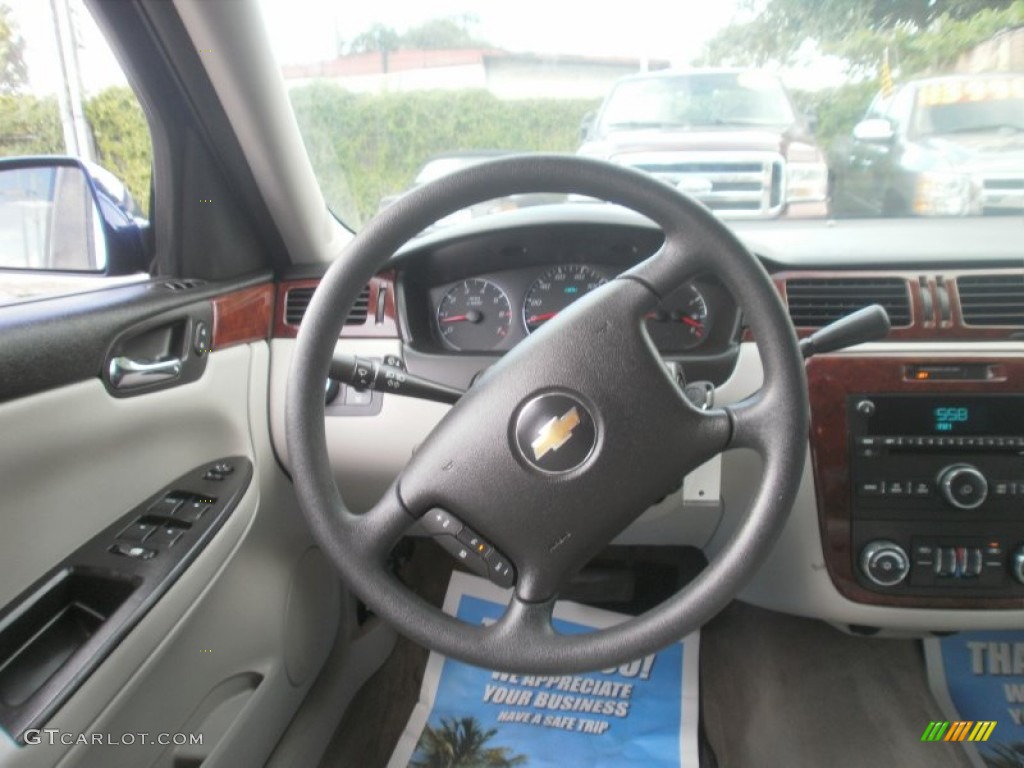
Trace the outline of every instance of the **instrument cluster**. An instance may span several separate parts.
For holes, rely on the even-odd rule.
[[[433,314],[430,325],[433,336],[444,351],[470,353],[499,353],[507,350],[552,319],[578,299],[614,278],[620,269],[601,265],[579,263],[563,264],[544,267],[515,269],[478,275],[434,287],[430,290],[429,305]],[[721,303],[721,286],[699,277],[679,288],[646,317],[647,331],[660,352],[687,352],[704,348],[715,331],[732,330],[715,326],[734,325],[734,312],[724,311],[722,318],[716,310]]]

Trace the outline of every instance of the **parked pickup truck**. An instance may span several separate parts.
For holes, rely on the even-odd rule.
[[[769,218],[785,216],[822,216],[827,214],[828,170],[822,150],[815,143],[806,120],[798,114],[778,77],[759,70],[715,70],[679,71],[667,70],[626,77],[615,84],[596,114],[586,117],[581,131],[583,142],[577,153],[643,169],[696,198],[724,218]]]
[[[944,76],[908,82],[889,95],[878,94],[863,120],[854,127],[851,137],[838,145],[831,159],[834,192],[833,209],[838,215],[943,216],[1024,214],[1024,73]]]

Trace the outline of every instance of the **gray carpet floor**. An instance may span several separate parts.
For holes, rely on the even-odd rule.
[[[916,641],[851,637],[821,622],[779,614],[736,602],[703,629],[701,641],[702,696],[705,730],[722,768],[749,766],[850,768],[896,766],[903,768],[948,768],[970,765],[960,744],[921,743],[920,739],[929,721],[945,719],[928,688],[921,645]]]
[[[928,690],[920,644],[910,640],[882,640],[848,636],[820,622],[775,613],[735,602],[703,629],[701,647],[703,717],[706,733],[721,768],[849,768],[893,766],[904,768],[948,768],[970,765],[959,745],[919,741],[928,721],[945,719]],[[322,761],[321,768],[371,768],[385,766],[417,699],[428,652],[401,638],[389,660],[367,683],[348,709]],[[423,595],[440,603],[447,581],[447,571],[432,565],[416,564],[416,557],[406,580],[417,585]]]

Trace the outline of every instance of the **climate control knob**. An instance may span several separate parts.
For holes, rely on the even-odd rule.
[[[974,466],[967,464],[955,464],[945,468],[940,472],[937,483],[942,495],[948,503],[957,508],[966,510],[978,508],[987,499],[988,489],[988,484],[984,475]]]
[[[1011,571],[1014,577],[1019,583],[1024,584],[1024,545],[1021,545],[1013,554],[1011,560]]]
[[[860,567],[865,576],[873,583],[882,587],[889,587],[897,585],[905,579],[910,569],[910,563],[906,551],[900,546],[892,541],[882,540],[876,540],[867,544],[861,552]]]

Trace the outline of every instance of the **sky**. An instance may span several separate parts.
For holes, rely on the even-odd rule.
[[[735,9],[735,0],[716,0],[712,2],[641,0],[605,4],[572,0],[430,0],[386,0],[353,4],[334,0],[261,0],[281,63],[299,63],[312,52],[331,58],[337,38],[350,40],[376,22],[393,27],[400,32],[433,18],[477,18],[469,28],[479,37],[508,50],[523,52],[665,58],[685,64],[698,54],[704,40],[729,21]]]
[[[59,88],[60,78],[53,14],[50,0],[0,0],[11,8],[20,33],[26,42],[25,58],[29,73],[31,90],[38,95],[53,93]],[[70,6],[80,41],[79,58],[83,87],[87,94],[93,94],[109,86],[126,82],[117,61],[89,13],[79,0],[72,0]]]
[[[377,22],[401,32],[435,18],[472,19],[469,28],[474,35],[509,51],[522,52],[667,59],[676,67],[687,67],[702,51],[704,43],[737,16],[737,0],[711,0],[703,3],[692,0],[631,0],[605,5],[574,0],[433,0],[427,4],[418,0],[387,0],[357,4],[328,0],[260,0],[277,57],[282,64],[295,64],[334,58],[338,40],[350,40]],[[788,86],[811,90],[843,82],[842,62],[810,52],[805,66],[781,72]]]
[[[676,66],[685,66],[700,54],[704,42],[735,16],[737,0],[715,0],[710,2],[651,0],[634,0],[606,5],[576,0],[429,0],[382,0],[354,3],[343,0],[257,0],[264,12],[274,51],[281,64],[309,63],[334,58],[339,40],[350,40],[377,22],[401,32],[435,18],[469,19],[471,33],[501,48],[516,52],[666,59]],[[60,84],[50,0],[1,0],[10,6],[28,46],[25,54],[34,93],[53,93]],[[81,0],[69,0],[81,43],[79,53],[83,87],[87,95],[124,81],[119,66]],[[788,85],[806,88],[808,74],[820,85],[824,74],[820,60],[804,72],[785,72]],[[238,0],[202,0],[206,2],[234,2]]]

